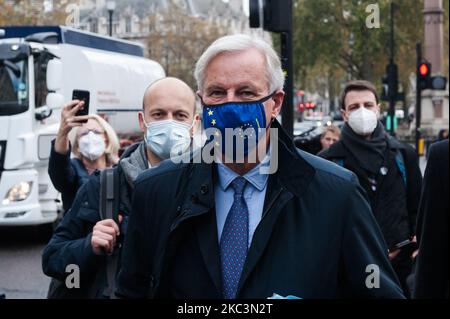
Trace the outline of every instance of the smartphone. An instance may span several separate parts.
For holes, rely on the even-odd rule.
[[[418,245],[417,242],[414,242],[408,239],[408,240],[403,241],[394,245],[394,248],[401,249],[404,251],[407,251],[408,254],[412,254],[414,251],[418,249]]]
[[[77,100],[84,101],[84,106],[74,115],[77,116],[81,116],[88,115],[89,113],[89,107],[90,93],[89,91],[79,90],[73,90],[72,99],[73,100]],[[86,120],[84,120],[79,122],[83,123],[85,123],[88,121]]]

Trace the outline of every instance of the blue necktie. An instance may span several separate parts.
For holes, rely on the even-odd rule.
[[[243,192],[247,181],[242,177],[237,177],[231,184],[234,190],[234,200],[231,208],[227,216],[220,240],[220,254],[222,266],[222,274],[223,296],[226,299],[234,299],[236,295],[239,281],[244,265],[248,250],[249,222],[248,209],[245,201],[243,197]]]

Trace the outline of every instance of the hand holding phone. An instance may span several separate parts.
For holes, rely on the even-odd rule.
[[[74,90],[73,89],[72,100],[77,100],[82,101],[84,102],[84,106],[79,110],[77,112],[74,116],[84,116],[89,114],[89,109],[90,93],[89,91],[81,90]],[[81,120],[77,122],[83,123],[87,123],[87,118],[86,120]]]
[[[83,125],[79,118],[76,118],[76,113],[85,106],[83,101],[74,100],[69,102],[65,105],[61,111],[61,119],[60,124],[56,138],[55,143],[55,150],[57,153],[65,155],[69,150],[69,142],[68,135],[74,127],[79,127]]]
[[[390,256],[392,259],[396,257],[400,251],[401,251],[410,256],[418,249],[418,245],[416,241],[414,240],[407,239],[394,245],[390,250],[389,248]]]
[[[418,249],[418,245],[417,242],[411,241],[409,243],[401,248],[408,256],[412,256],[413,253]]]

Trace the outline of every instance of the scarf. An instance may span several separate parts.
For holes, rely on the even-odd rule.
[[[134,188],[134,182],[138,175],[145,170],[148,169],[148,163],[146,153],[146,145],[143,141],[136,149],[136,150],[131,153],[129,157],[123,158],[119,163],[123,171],[127,181],[131,188]]]
[[[344,126],[342,130],[341,139],[344,145],[354,157],[359,165],[366,170],[374,174],[377,174],[384,161],[387,145],[387,135],[382,124],[378,121],[377,126],[372,134],[371,139],[367,140],[362,136],[355,133],[347,123]]]

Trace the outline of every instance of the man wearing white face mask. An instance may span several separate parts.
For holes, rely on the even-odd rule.
[[[406,280],[412,269],[412,253],[415,248],[415,225],[420,195],[422,178],[414,149],[410,146],[402,143],[386,133],[382,124],[379,120],[380,112],[380,106],[375,87],[367,81],[355,81],[347,84],[343,91],[341,98],[341,111],[345,122],[340,140],[329,148],[318,155],[347,168],[355,173],[366,192],[374,214],[381,229],[389,250],[389,257],[399,279],[406,296],[410,295]]]
[[[175,78],[165,78],[152,83],[146,90],[143,100],[143,111],[138,114],[139,123],[144,139],[126,149],[118,164],[114,169],[118,171],[120,192],[119,209],[119,225],[112,219],[101,220],[99,213],[100,181],[98,172],[80,189],[69,212],[64,218],[44,251],[42,262],[44,273],[63,282],[68,274],[65,269],[68,264],[77,264],[80,268],[81,288],[69,290],[64,289],[48,297],[61,298],[108,298],[110,289],[105,289],[106,283],[104,263],[105,253],[117,252],[126,233],[128,217],[131,213],[131,200],[134,189],[134,182],[140,173],[158,165],[161,161],[169,158],[171,154],[175,155],[189,149],[194,125],[198,119],[195,115],[195,94],[185,82]],[[96,143],[90,143],[94,150]]]

